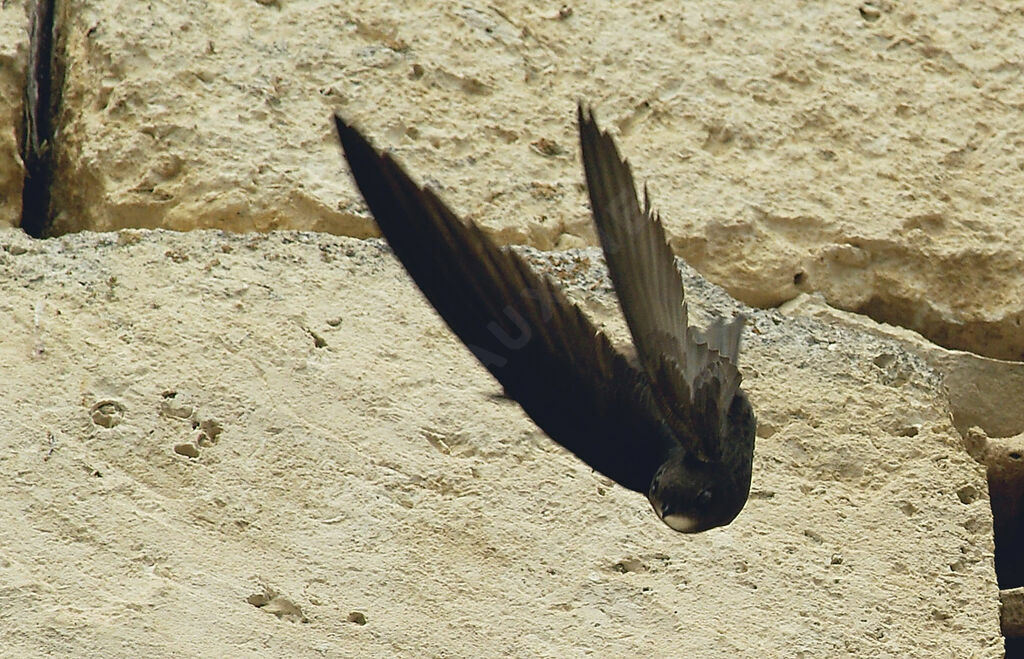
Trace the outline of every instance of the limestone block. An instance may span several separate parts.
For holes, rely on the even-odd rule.
[[[23,93],[28,52],[29,24],[26,3],[21,0],[9,0],[0,7],[0,227],[19,226],[21,216],[21,194],[25,175],[19,147],[24,97]]]
[[[752,497],[733,525],[696,536],[679,535],[658,522],[645,499],[597,475],[538,431],[442,323],[380,242],[292,232],[240,236],[211,231],[84,233],[36,242],[10,229],[0,235],[0,397],[5,431],[0,486],[0,573],[7,615],[0,643],[10,654],[241,656],[498,656],[1000,656],[999,599],[992,564],[992,524],[982,467],[969,456],[952,422],[939,374],[898,342],[839,324],[751,309],[743,356],[745,383],[760,418]],[[628,338],[597,249],[558,253],[524,252],[619,342]],[[683,274],[694,318],[739,312],[740,307],[688,267]]]
[[[1024,408],[1020,403],[1024,398],[1024,363],[994,359],[956,350],[945,349],[930,342],[917,333],[904,328],[876,322],[862,316],[843,312],[828,305],[821,294],[799,296],[779,308],[787,316],[811,317],[827,323],[850,327],[896,341],[905,349],[923,358],[943,376],[943,385],[948,396],[954,424],[962,436],[967,436],[970,428],[977,426],[990,438],[1005,438],[1024,433]],[[880,358],[880,366],[894,358]],[[980,448],[975,456],[980,460]]]
[[[573,117],[576,99],[593,102],[651,188],[678,253],[736,297],[759,308],[777,305],[803,292],[821,291],[832,305],[915,329],[943,345],[1004,359],[1024,357],[1024,226],[1024,156],[1020,154],[1018,62],[1024,54],[1024,17],[1010,0],[987,3],[878,3],[720,2],[685,8],[673,2],[540,5],[521,0],[499,3],[290,1],[194,3],[95,0],[64,4],[68,71],[55,231],[146,227],[247,229],[300,228],[363,236],[376,232],[339,162],[328,115],[340,110],[384,147],[393,148],[418,177],[435,185],[455,207],[504,241],[546,248],[596,244],[581,184]]]
[[[1002,629],[1005,636],[1019,641],[1024,638],[1024,588],[1002,590],[1000,594],[1002,606]]]
[[[943,386],[949,401],[953,423],[963,437],[966,451],[987,469],[987,484],[994,519],[995,561],[1001,588],[1014,588],[1024,584],[1024,447],[1024,410],[1021,405],[1024,395],[1024,363],[997,360],[937,346],[907,329],[881,325],[863,317],[839,311],[825,304],[821,295],[802,295],[780,308],[786,315],[813,318],[836,325],[854,328],[896,341],[905,349],[923,358],[943,376]],[[876,366],[887,368],[899,361],[894,353],[876,358]]]

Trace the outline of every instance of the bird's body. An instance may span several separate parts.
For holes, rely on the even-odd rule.
[[[743,507],[749,491],[756,419],[740,384],[738,358],[742,316],[727,324],[717,320],[703,337],[687,322],[682,283],[658,219],[647,204],[640,208],[628,162],[622,160],[609,134],[599,131],[591,115],[580,108],[579,120],[584,166],[595,220],[613,282],[637,349],[634,364],[615,348],[548,278],[537,275],[515,252],[497,247],[475,224],[462,222],[435,194],[416,185],[388,155],[379,153],[352,127],[335,117],[343,149],[359,188],[393,251],[443,319],[544,432],[592,467],[627,488],[646,494],[659,517],[677,531],[695,532],[730,523]]]

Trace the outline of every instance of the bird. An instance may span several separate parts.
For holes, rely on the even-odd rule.
[[[730,524],[745,506],[750,490],[757,418],[742,387],[738,361],[745,315],[714,319],[704,332],[689,324],[682,279],[645,185],[641,207],[629,162],[622,157],[611,135],[599,128],[593,111],[580,101],[576,111],[583,167],[592,213],[612,283],[632,337],[635,354],[620,351],[548,277],[534,271],[513,249],[499,246],[474,223],[460,219],[433,190],[419,186],[389,154],[377,150],[360,131],[337,114],[333,115],[343,154],[358,189],[395,256],[452,331],[545,434],[601,474],[625,488],[645,495],[657,516],[674,531],[695,533]]]

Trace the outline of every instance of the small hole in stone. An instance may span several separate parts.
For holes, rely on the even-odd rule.
[[[806,274],[802,271],[796,273],[793,277],[793,283],[795,286],[799,286],[805,282],[806,278]]]
[[[199,451],[197,445],[190,443],[179,443],[173,447],[174,452],[177,454],[194,459],[199,457]]]
[[[886,368],[892,365],[896,360],[896,356],[892,354],[886,353],[882,353],[877,356],[872,360],[874,364],[880,368]]]
[[[97,425],[107,428],[112,428],[122,422],[125,412],[125,408],[120,402],[109,400],[104,400],[93,405],[90,411],[92,421]]]
[[[981,494],[975,487],[968,485],[957,490],[957,495],[962,504],[966,505],[974,502],[981,498]]]

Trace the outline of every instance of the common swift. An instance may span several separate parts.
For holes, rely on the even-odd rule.
[[[359,131],[335,114],[338,136],[356,184],[393,252],[442,318],[534,422],[551,438],[598,471],[626,488],[645,494],[659,517],[675,531],[694,533],[730,523],[742,509],[749,495],[756,423],[752,408],[741,386],[738,361],[743,315],[729,322],[717,318],[704,334],[689,324],[681,277],[645,187],[643,208],[638,201],[631,169],[608,133],[599,129],[591,111],[579,104],[578,119],[584,169],[592,212],[612,280],[636,350],[635,359],[620,353],[551,280],[534,272],[515,251],[499,247],[472,222],[463,222],[433,191],[418,186],[388,154],[377,152]]]

